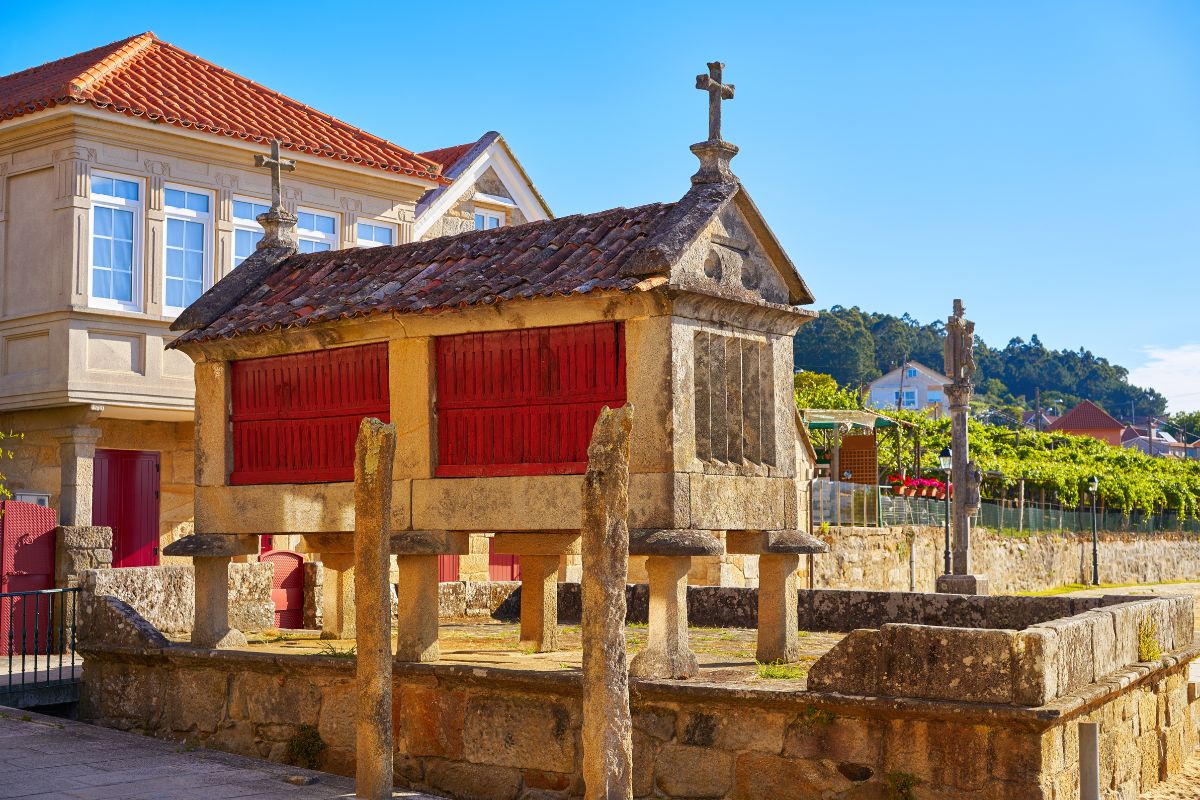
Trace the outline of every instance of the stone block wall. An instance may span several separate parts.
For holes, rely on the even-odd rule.
[[[1078,796],[1078,721],[1101,722],[1102,777],[1107,797],[1132,797],[1178,772],[1196,742],[1196,697],[1185,681],[1186,659],[1167,660],[1036,709],[721,686],[694,682],[633,681],[634,797],[738,800],[823,798],[1073,798]],[[247,755],[284,760],[288,742],[302,724],[315,726],[326,746],[323,769],[350,776],[354,768],[354,666],[343,659],[174,648],[88,649],[80,716],[97,723]],[[397,666],[393,672],[396,784],[465,798],[563,800],[581,795],[581,680],[578,672],[536,672],[435,664]]]
[[[82,573],[81,583],[85,595],[84,602],[88,602],[88,596],[112,596],[126,603],[162,633],[173,636],[188,636],[192,630],[195,616],[194,569],[190,566],[160,566],[113,569],[88,570]],[[274,607],[270,597],[274,571],[270,563],[232,563],[229,568],[230,608],[230,623],[239,629],[254,631],[272,627],[274,623]]]

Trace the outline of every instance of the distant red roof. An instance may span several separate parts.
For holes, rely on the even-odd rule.
[[[105,110],[213,134],[262,143],[278,137],[285,149],[444,182],[440,161],[421,156],[262,86],[160,40],[149,32],[0,78],[0,122],[68,103],[87,104]]]
[[[1050,425],[1048,430],[1052,432],[1062,432],[1112,430],[1123,431],[1125,426],[1094,403],[1088,400],[1084,400]]]

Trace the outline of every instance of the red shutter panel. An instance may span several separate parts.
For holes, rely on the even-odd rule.
[[[583,473],[586,466],[586,451],[592,428],[602,406],[619,407],[626,402],[624,323],[589,324],[439,337],[436,341],[438,455],[437,476],[448,477]]]
[[[354,448],[360,421],[369,416],[389,422],[388,363],[386,343],[375,344],[232,362],[231,390],[234,463],[231,484],[298,483],[345,481],[353,480]]]

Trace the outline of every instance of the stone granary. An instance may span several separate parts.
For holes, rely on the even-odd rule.
[[[602,406],[635,405],[630,477],[631,554],[646,555],[652,597],[650,647],[633,670],[686,676],[696,668],[686,641],[685,591],[690,557],[728,552],[760,555],[764,603],[760,657],[790,659],[796,647],[795,577],[800,555],[826,547],[800,530],[792,372],[792,335],[815,314],[810,291],[728,164],[737,150],[711,129],[709,141],[692,146],[702,165],[681,200],[486,230],[396,246],[303,254],[294,250],[287,211],[259,217],[268,233],[255,254],[178,317],[174,344],[196,362],[196,534],[177,546],[197,559],[197,609],[212,608],[212,626],[197,625],[198,644],[215,645],[227,635],[222,603],[198,595],[225,592],[223,579],[203,580],[202,561],[255,552],[259,534],[299,534],[301,547],[325,563],[325,630],[330,636],[352,636],[353,470],[355,432],[366,415],[393,422],[397,429],[392,502],[392,550],[399,562],[400,631],[412,633],[407,658],[436,659],[437,554],[465,553],[470,533],[491,533],[494,550],[521,558],[521,639],[528,646],[551,650],[555,643],[557,572],[561,555],[579,553],[580,495],[589,436]]]

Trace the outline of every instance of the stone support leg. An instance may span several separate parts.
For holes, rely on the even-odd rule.
[[[193,557],[195,576],[195,619],[191,640],[192,646],[206,648],[232,648],[246,645],[247,641],[243,633],[229,626],[229,565],[232,559],[228,556],[204,557]]]
[[[322,626],[321,639],[353,640],[356,634],[355,625],[356,618],[354,584],[354,553],[321,553],[321,559],[324,569],[322,588]]]
[[[520,560],[521,590],[520,617],[520,644],[523,649],[532,649],[536,652],[547,652],[557,649],[557,604],[559,555],[521,555]]]
[[[688,644],[687,600],[687,578],[691,562],[691,556],[669,556],[649,555],[646,563],[649,585],[649,618],[647,647],[630,662],[630,674],[637,677],[683,679],[695,676],[698,672],[698,663]]]
[[[96,445],[100,433],[99,429],[84,425],[77,425],[56,432],[55,437],[59,443],[60,465],[61,474],[60,481],[59,523],[68,526],[92,526],[93,467]]]
[[[440,654],[438,640],[438,555],[397,555],[398,570],[397,639],[395,658],[396,662],[428,662],[438,660]]]
[[[759,558],[758,621],[757,660],[764,663],[780,662],[791,663],[799,659],[798,624],[798,590],[796,573],[800,560],[800,554],[761,554]]]

